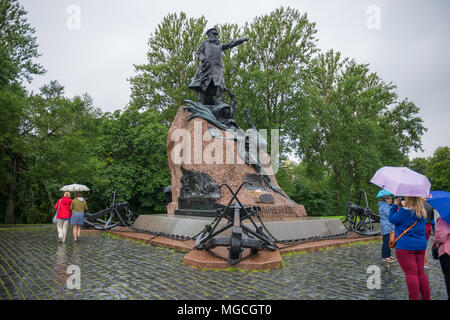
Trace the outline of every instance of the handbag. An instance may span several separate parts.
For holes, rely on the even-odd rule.
[[[57,215],[59,211],[61,200],[59,200],[58,207],[56,212],[53,218],[52,222],[53,224],[57,224]]]
[[[432,255],[433,259],[434,259],[438,260],[439,258],[439,250],[438,250],[440,246],[441,245],[437,246],[433,245],[431,251],[432,249]]]
[[[395,231],[393,231],[390,233],[389,244],[389,248],[395,248],[395,245],[398,240],[406,233],[412,228],[413,228],[417,221],[416,221],[401,234],[396,238],[395,237]]]

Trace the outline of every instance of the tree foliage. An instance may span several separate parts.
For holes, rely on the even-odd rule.
[[[432,157],[424,158],[419,157],[413,159],[409,162],[409,166],[411,169],[416,171],[427,176],[431,183],[431,190],[441,190],[450,192],[450,149],[447,145],[446,147],[438,147],[435,151]]]
[[[398,103],[394,85],[385,83],[376,73],[370,71],[368,65],[357,63],[353,60],[341,57],[340,53],[332,50],[325,53],[321,53],[312,61],[310,77],[305,85],[307,96],[304,106],[308,111],[308,121],[299,122],[293,129],[296,138],[297,153],[308,166],[311,176],[327,171],[332,174],[330,189],[334,190],[335,209],[344,208],[346,199],[356,198],[362,188],[375,193],[375,187],[368,182],[377,169],[385,165],[397,166],[407,162],[406,154],[412,149],[419,149],[421,145],[420,137],[425,130],[422,119],[416,116],[419,109],[412,102],[405,100]]]
[[[18,2],[1,0],[0,5],[0,111],[0,130],[1,134],[0,141],[1,160],[0,177],[3,202],[5,222],[10,223],[14,222],[15,201],[17,192],[18,176],[24,165],[23,153],[24,149],[23,138],[29,130],[28,112],[30,106],[25,89],[20,85],[22,78],[31,79],[31,75],[41,72],[40,67],[32,62],[38,55],[36,42],[33,35],[34,31],[25,20],[26,13]]]
[[[111,199],[113,190],[117,189],[119,201],[128,201],[139,213],[160,212],[165,211],[165,196],[163,192],[164,187],[170,185],[170,175],[166,153],[166,140],[168,128],[159,122],[160,116],[153,108],[140,112],[136,106],[130,106],[124,112],[117,111],[112,114],[107,113],[103,115],[103,133],[101,142],[103,159],[106,165],[102,173],[103,176],[108,177],[108,183],[106,187],[108,197],[104,199],[107,204]]]
[[[35,30],[26,19],[26,12],[21,4],[16,0],[0,0],[0,42],[1,46],[0,53],[2,56],[2,62],[5,61],[3,55],[7,54],[7,59],[12,65],[17,76],[9,78],[14,79],[20,82],[23,78],[30,82],[33,75],[41,74],[45,72],[42,66],[34,60],[40,56],[38,52],[38,44],[34,35]],[[4,50],[7,52],[2,52]]]
[[[149,50],[147,54],[148,63],[134,66],[137,74],[130,78],[132,103],[140,108],[153,109],[159,112],[166,123],[171,123],[178,109],[183,103],[183,99],[195,99],[196,94],[187,88],[196,71],[198,63],[195,59],[194,54],[199,44],[204,38],[204,31],[207,20],[203,17],[197,19],[188,17],[182,11],[179,15],[175,13],[167,15],[151,35],[148,41]]]
[[[14,221],[14,213],[21,222],[43,222],[50,218],[51,210],[58,195],[58,190],[62,184],[76,183],[83,183],[95,181],[97,172],[101,165],[96,157],[94,148],[98,138],[96,122],[99,112],[92,106],[91,99],[87,96],[70,99],[63,97],[63,87],[56,82],[52,82],[42,88],[39,94],[28,96],[23,96],[21,101],[11,103],[7,99],[6,104],[14,107],[23,106],[23,113],[18,113],[16,109],[8,115],[10,127],[6,129],[12,136],[5,135],[9,149],[7,155],[9,160],[2,163],[3,172],[8,173],[7,178],[9,188],[8,195],[13,196],[11,191],[15,191],[14,196],[8,198],[8,207],[5,213],[5,223],[10,223]],[[9,97],[3,93],[2,98]]]
[[[308,174],[308,167],[306,163],[300,163],[296,165],[291,161],[288,160],[283,162],[276,176],[278,184],[289,196],[293,200],[304,205],[309,216],[325,216],[336,215],[336,213],[333,209],[333,194],[330,188],[330,176],[327,172],[323,172],[324,175],[312,177]]]
[[[233,82],[230,87],[237,97],[238,105],[237,120],[244,128],[248,126],[244,120],[243,109],[248,109],[257,128],[262,129],[280,129],[283,141],[291,138],[291,127],[293,121],[301,121],[303,114],[302,102],[305,97],[303,85],[309,74],[309,64],[313,54],[317,51],[315,35],[317,31],[314,23],[309,21],[306,14],[302,14],[295,9],[282,7],[267,14],[257,17],[250,23],[246,23],[242,30],[242,34],[250,40],[245,45],[238,47],[237,52],[233,57],[235,66],[235,76],[231,78]]]

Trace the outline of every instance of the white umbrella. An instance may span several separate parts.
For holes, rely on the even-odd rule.
[[[70,192],[83,191],[90,191],[90,190],[87,186],[78,184],[70,184],[72,185],[67,185],[63,187],[58,191],[61,191],[66,192],[66,191]]]

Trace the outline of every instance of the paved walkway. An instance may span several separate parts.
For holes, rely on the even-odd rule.
[[[0,228],[0,299],[202,299],[379,299],[385,300],[408,299],[407,291],[403,273],[397,263],[388,269],[379,259],[381,242],[358,244],[312,252],[283,255],[283,269],[259,272],[228,270],[200,270],[183,264],[184,253],[104,234],[83,235],[79,243],[73,243],[70,228],[67,242],[62,245],[57,243],[57,234],[55,226],[34,228]],[[432,299],[447,299],[446,290],[439,262],[430,257],[431,268],[426,271],[430,281]],[[367,280],[371,274],[367,273],[367,268],[372,265],[378,266],[381,273],[381,289],[367,289]],[[69,276],[66,272],[71,264],[80,268],[80,289],[67,289],[67,281]]]

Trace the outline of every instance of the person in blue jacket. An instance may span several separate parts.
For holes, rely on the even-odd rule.
[[[396,242],[395,249],[396,257],[405,275],[410,300],[417,300],[421,298],[423,300],[430,300],[430,291],[429,282],[427,276],[424,272],[424,267],[425,251],[427,246],[427,242],[425,232],[425,225],[427,217],[427,213],[424,207],[424,200],[420,197],[409,197],[407,196],[405,200],[405,206],[397,210],[401,200],[396,198],[392,206],[388,217],[389,221],[395,225],[395,238],[399,237],[402,233],[415,223],[415,225],[408,231]]]
[[[395,262],[395,258],[391,256],[391,251],[389,247],[389,237],[391,232],[394,231],[394,225],[388,221],[388,217],[390,212],[392,201],[391,197],[388,194],[379,198],[380,200],[378,203],[379,208],[380,224],[380,228],[382,233],[383,239],[382,250],[381,255],[383,261],[388,263]]]

